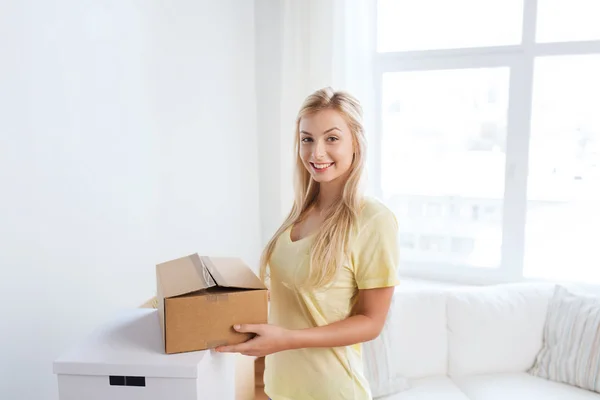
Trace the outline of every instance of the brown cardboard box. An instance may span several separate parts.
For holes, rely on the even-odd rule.
[[[233,330],[232,325],[248,323],[254,324],[267,323],[268,305],[267,290],[259,279],[242,260],[235,258],[213,257],[200,257],[198,253],[156,265],[157,291],[157,300],[166,354],[210,349],[221,345],[242,343],[250,339],[252,334],[240,333]]]

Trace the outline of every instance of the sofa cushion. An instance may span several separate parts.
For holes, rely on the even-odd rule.
[[[418,378],[430,376],[443,375],[447,373],[447,361],[446,308],[444,292],[437,289],[407,288],[400,286],[395,292],[387,319],[384,327],[378,338],[363,345],[363,356],[365,368],[365,374],[370,384],[374,398],[400,392],[410,388],[406,378]]]
[[[524,372],[532,366],[536,356],[542,346],[543,330],[548,302],[554,288],[553,284],[540,284],[521,283],[465,288],[448,292],[447,304],[449,360],[448,371],[450,376],[456,376],[502,372]]]
[[[391,312],[390,325],[391,357],[395,361],[393,365],[397,373],[408,378],[420,378],[447,374],[447,358],[448,354],[446,324],[446,296],[444,290],[435,288],[427,289],[404,289],[400,286],[394,297],[394,306]]]
[[[386,321],[381,333],[376,339],[363,344],[363,356],[365,376],[369,383],[373,397],[379,397],[403,391],[409,388],[408,379],[402,375],[398,369],[398,361],[395,352],[397,345],[397,324],[393,321],[396,317],[397,297],[394,295]]]
[[[498,374],[480,375],[456,378],[453,379],[456,385],[472,400],[576,400],[600,400],[600,395],[596,393],[571,386],[546,380],[541,378],[534,377],[526,373],[504,373]]]
[[[591,295],[574,293],[561,286],[557,286],[549,305],[544,334],[544,344],[536,359],[535,364],[529,372],[533,375],[595,391],[600,393],[600,297]]]
[[[431,378],[423,378],[410,381],[411,389],[386,397],[376,398],[376,400],[470,400],[448,377],[433,377]]]

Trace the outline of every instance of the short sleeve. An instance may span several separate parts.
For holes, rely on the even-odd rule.
[[[395,286],[399,284],[397,267],[399,262],[398,237],[398,224],[394,215],[390,210],[386,210],[371,218],[359,232],[352,252],[353,264],[356,282],[359,289],[368,289]]]

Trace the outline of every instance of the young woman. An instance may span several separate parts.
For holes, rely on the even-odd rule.
[[[261,277],[268,284],[270,291],[270,309],[269,324],[235,326],[239,332],[253,332],[258,335],[243,344],[219,347],[218,351],[266,357],[265,391],[272,400],[371,400],[369,385],[364,376],[360,343],[377,338],[384,324],[395,286],[398,282],[396,270],[398,260],[397,243],[397,222],[392,212],[378,201],[361,195],[359,187],[365,164],[366,143],[362,123],[362,110],[358,101],[349,94],[327,88],[315,92],[306,99],[298,115],[296,126],[296,198],[290,214],[265,248],[261,261]]]

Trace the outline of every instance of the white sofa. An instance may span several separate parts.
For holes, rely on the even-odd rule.
[[[527,373],[542,345],[547,305],[555,285],[523,283],[480,287],[442,288],[399,288],[396,293],[388,321],[379,339],[365,344],[365,361],[376,399],[385,400],[600,400],[600,394],[533,376]]]

